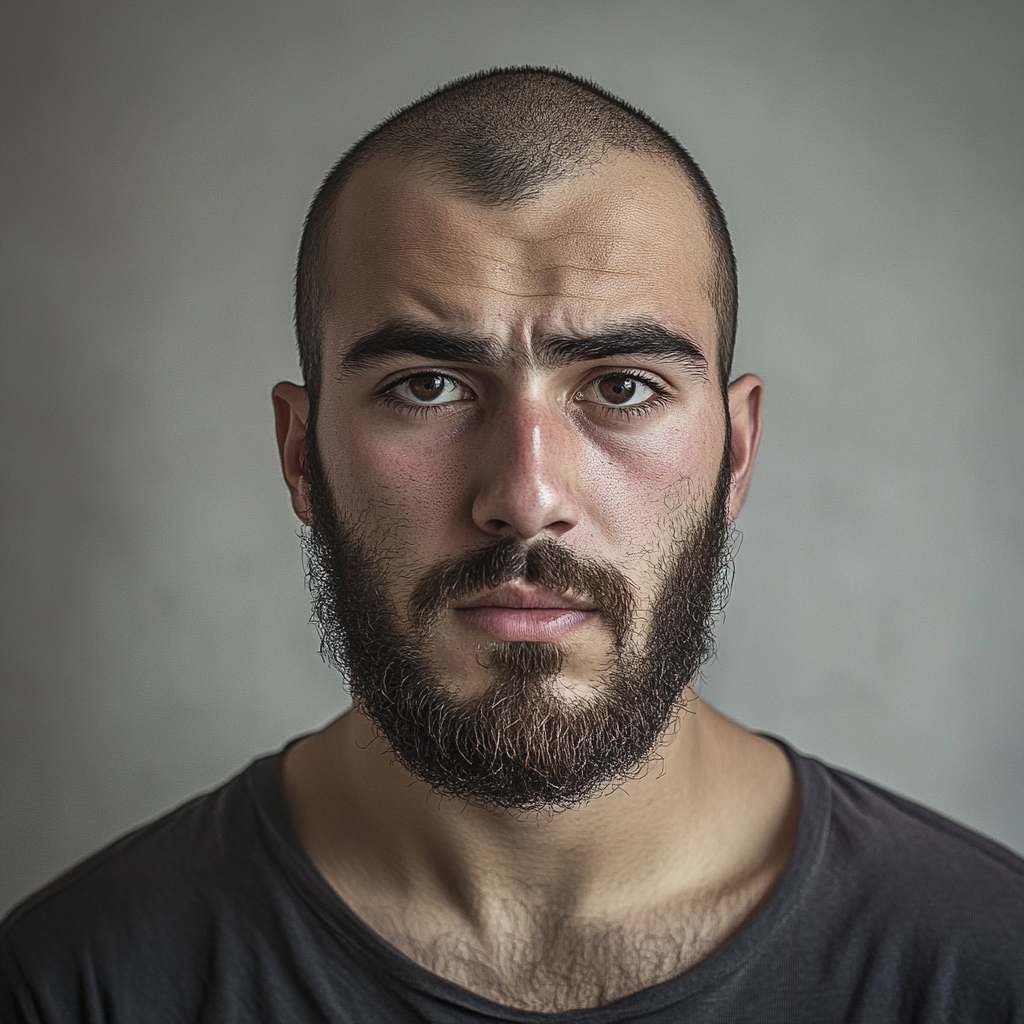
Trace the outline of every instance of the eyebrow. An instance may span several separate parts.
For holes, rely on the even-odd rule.
[[[672,331],[653,321],[635,320],[609,326],[599,332],[577,336],[555,336],[539,339],[532,344],[534,356],[544,367],[558,367],[580,362],[625,355],[646,355],[682,361],[706,377],[708,365],[707,359],[697,344],[684,335]],[[503,361],[501,347],[494,339],[453,334],[410,322],[389,322],[356,341],[340,362],[338,376],[343,379],[359,369],[398,354],[410,354],[429,360],[465,363],[496,367]]]
[[[398,354],[411,354],[430,360],[467,363],[497,366],[500,361],[497,344],[488,339],[451,334],[408,322],[390,322],[356,341],[340,361],[338,377],[344,378],[359,369]]]
[[[626,355],[645,355],[671,359],[689,364],[694,369],[706,375],[708,360],[698,345],[686,336],[669,330],[656,322],[640,320],[612,326],[600,332],[576,337],[571,336],[544,338],[535,343],[533,348],[539,361],[546,366],[561,366],[573,363]]]

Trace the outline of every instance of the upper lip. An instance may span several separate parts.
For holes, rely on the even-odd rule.
[[[487,607],[501,607],[517,609],[567,609],[593,611],[594,607],[593,603],[580,598],[575,598],[566,594],[539,587],[510,584],[506,584],[480,594],[470,600],[460,603],[457,607],[463,609]]]

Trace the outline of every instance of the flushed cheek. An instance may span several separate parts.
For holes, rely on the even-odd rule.
[[[640,444],[634,437],[591,444],[581,462],[580,487],[589,516],[615,549],[635,555],[651,550],[667,518],[683,515],[710,496],[716,483],[724,448],[724,432],[709,415],[699,430],[666,430],[645,434]]]
[[[341,513],[357,520],[380,539],[387,538],[387,547],[419,552],[424,546],[424,533],[450,531],[459,511],[467,504],[458,456],[450,446],[438,440],[428,445],[411,443],[408,437],[398,442],[385,432],[349,430],[344,445],[336,445],[330,456],[329,471]]]

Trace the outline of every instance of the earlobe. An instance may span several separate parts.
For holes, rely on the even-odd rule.
[[[739,513],[748,490],[758,446],[761,428],[761,415],[764,384],[761,378],[753,374],[746,374],[729,384],[728,397],[731,422],[731,486],[729,502],[729,522],[733,521]]]
[[[289,490],[293,509],[300,520],[308,526],[312,521],[309,497],[309,485],[305,470],[306,452],[306,429],[309,410],[308,393],[304,387],[290,382],[281,382],[274,387],[272,391],[278,449],[284,478]]]

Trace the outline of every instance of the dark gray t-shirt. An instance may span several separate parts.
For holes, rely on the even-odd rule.
[[[550,1015],[503,1008],[421,968],[371,931],[347,909],[306,856],[291,826],[281,786],[280,755],[262,758],[216,791],[193,800],[93,856],[15,909],[0,927],[0,1020],[5,1024],[317,1024],[498,1021],[609,1024],[613,1022],[814,1022],[1024,1022],[1024,860],[935,813],[789,750],[800,775],[801,809],[796,848],[775,892],[750,922],[717,952],[681,976],[599,1008]]]

